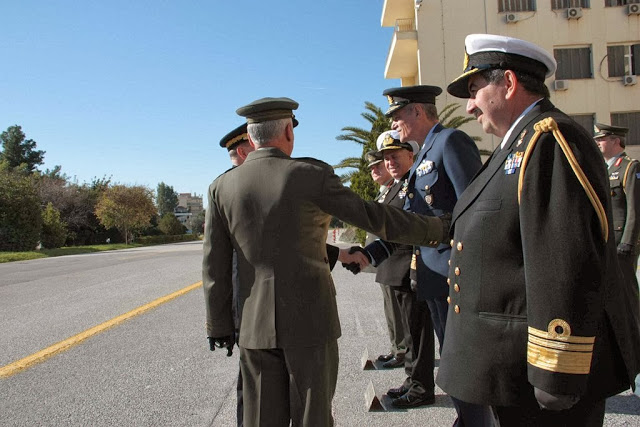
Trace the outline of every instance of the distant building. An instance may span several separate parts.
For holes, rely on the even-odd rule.
[[[465,35],[472,33],[487,33],[516,37],[534,42],[553,54],[558,62],[558,71],[546,81],[551,93],[551,101],[592,133],[595,122],[628,127],[627,152],[640,151],[640,84],[637,84],[640,73],[640,3],[636,0],[497,0],[455,2],[411,0],[384,0],[381,21],[382,27],[393,27],[394,31],[386,60],[384,75],[386,79],[400,79],[402,86],[424,84],[445,87],[462,72]],[[471,135],[482,136],[481,148],[492,149],[500,143],[500,138],[484,134],[475,121],[461,127]],[[457,103],[463,107],[455,113],[463,115],[466,101],[453,97],[445,91],[437,100],[440,111],[446,104]]]
[[[192,213],[188,211],[188,209],[182,206],[177,206],[174,211],[174,214],[181,224],[190,229],[189,222],[189,221],[193,214]]]
[[[182,207],[186,209],[185,213],[186,212],[190,212],[194,216],[196,216],[203,211],[203,200],[202,196],[198,196],[194,194],[188,193],[178,193],[178,208]]]

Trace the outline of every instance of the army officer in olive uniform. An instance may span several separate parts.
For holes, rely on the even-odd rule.
[[[337,379],[338,361],[337,339],[340,333],[334,286],[329,268],[325,243],[331,215],[386,239],[403,243],[438,245],[449,225],[435,217],[423,217],[374,202],[366,202],[342,184],[329,165],[311,158],[291,158],[294,142],[292,112],[299,104],[288,98],[263,98],[237,110],[238,114],[247,117],[249,138],[256,150],[250,153],[242,166],[231,169],[216,179],[209,188],[204,247],[203,276],[207,314],[207,333],[218,347],[231,347],[233,330],[231,269],[233,249],[237,252],[241,317],[239,341],[244,397],[244,424],[249,427],[263,425],[288,426],[290,419],[293,426],[332,426],[331,404]]]
[[[624,277],[634,295],[640,311],[640,301],[638,301],[638,284],[636,276],[637,262],[640,251],[638,247],[638,239],[640,235],[640,211],[640,163],[626,155],[624,150],[626,143],[628,128],[597,123],[594,138],[608,166],[609,180],[611,189],[614,235],[617,247],[618,261]]]

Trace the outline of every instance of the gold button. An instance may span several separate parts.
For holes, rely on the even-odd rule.
[[[456,267],[454,271],[456,276],[460,276],[460,268],[458,267]]]
[[[463,244],[460,242],[458,242],[457,246],[457,250],[460,251],[462,251],[463,247]]]
[[[418,257],[420,254],[420,250],[416,250],[415,253]]]
[[[428,186],[430,185],[425,185],[425,190],[427,190],[428,191],[430,187]]]
[[[409,193],[408,196],[411,200],[414,196],[413,193]]]
[[[454,290],[456,293],[460,292],[460,289],[458,284],[454,284]]]
[[[447,298],[447,303],[450,304],[451,303],[451,299],[449,295]]]
[[[450,246],[453,247],[454,245],[454,239],[451,239],[450,242]]]
[[[449,286],[451,282],[450,278],[447,278],[447,282]]]
[[[455,305],[454,308],[455,313],[458,314],[460,311],[460,307],[457,305]]]
[[[449,258],[448,263],[449,267],[451,265],[451,261]]]

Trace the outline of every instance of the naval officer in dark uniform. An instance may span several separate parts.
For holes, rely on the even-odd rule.
[[[640,369],[640,337],[628,290],[619,277],[611,212],[610,189],[603,160],[590,134],[550,102],[545,78],[554,75],[557,63],[549,52],[527,41],[498,35],[475,34],[465,37],[466,54],[464,72],[447,87],[449,94],[468,99],[467,112],[474,115],[485,131],[503,140],[459,199],[453,213],[450,270],[450,307],[437,383],[445,392],[463,401],[481,405],[504,426],[602,425],[606,398],[627,389]]]
[[[594,138],[607,164],[611,191],[613,222],[615,241],[617,247],[618,261],[625,280],[638,301],[638,284],[636,274],[639,251],[638,240],[640,236],[640,186],[640,162],[629,157],[625,152],[626,140],[629,128],[596,123],[595,132]],[[640,310],[640,300],[637,308]]]
[[[389,240],[408,244],[437,245],[444,239],[448,225],[446,220],[413,214],[374,202],[366,202],[341,183],[340,179],[326,163],[310,158],[290,158],[294,145],[293,112],[299,104],[288,98],[263,98],[237,110],[238,114],[247,118],[249,139],[255,148],[240,167],[232,168],[217,178],[209,187],[203,259],[203,282],[207,319],[207,333],[216,347],[233,348],[234,322],[232,312],[232,251],[237,253],[240,317],[239,345],[244,397],[244,425],[250,427],[263,425],[286,426],[333,426],[331,406],[337,380],[338,362],[337,340],[341,332],[325,241],[332,216]]]

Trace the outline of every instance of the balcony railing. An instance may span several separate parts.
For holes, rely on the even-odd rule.
[[[405,32],[416,31],[415,20],[412,18],[408,18],[406,19],[400,19],[396,20],[395,29],[396,32]]]

